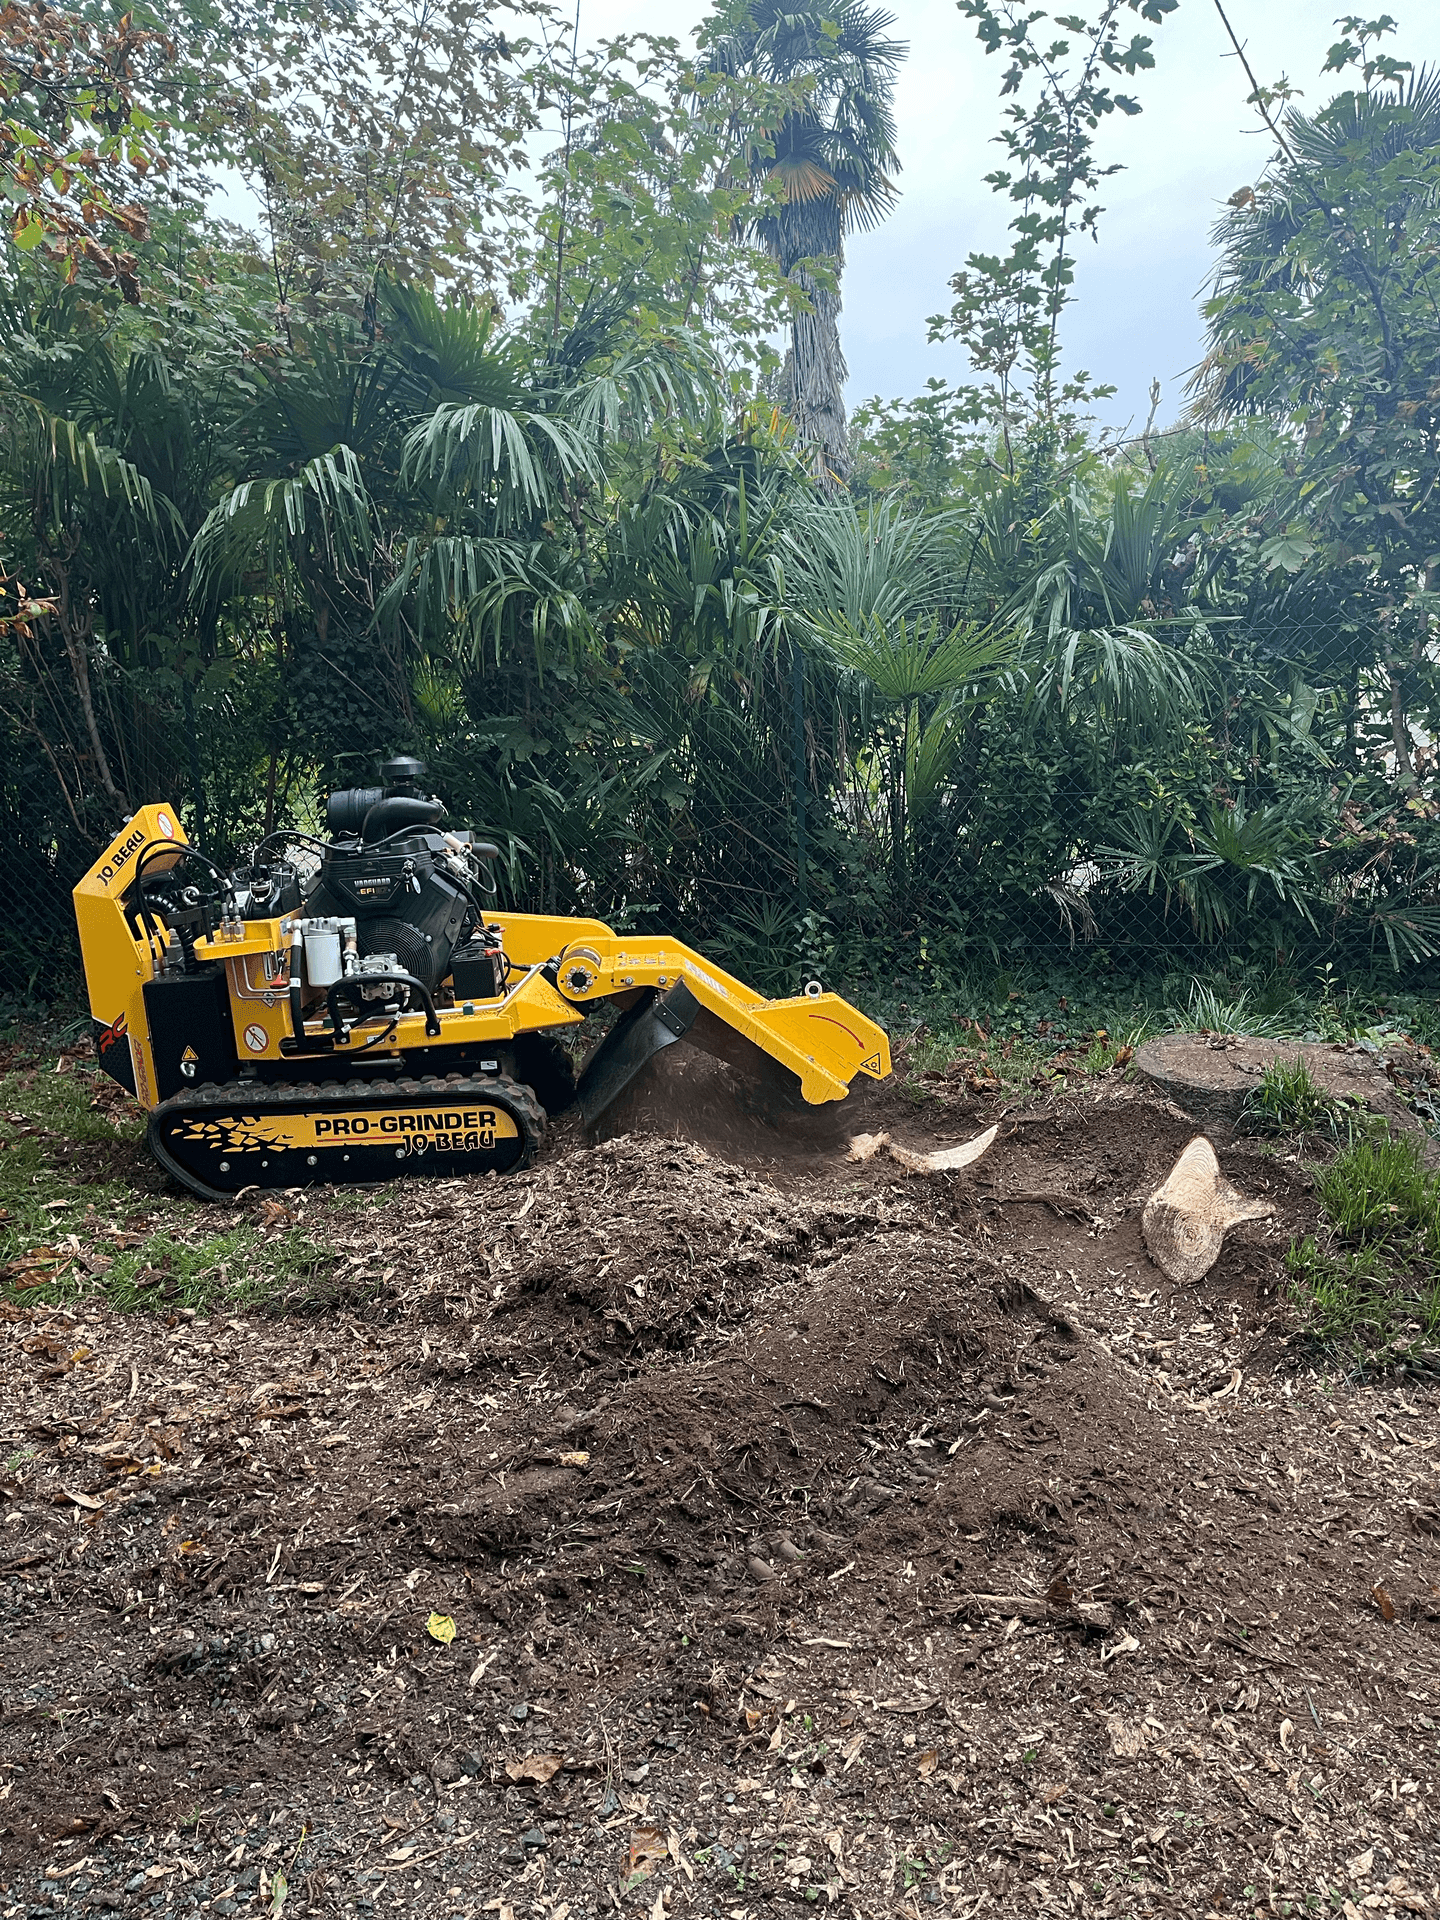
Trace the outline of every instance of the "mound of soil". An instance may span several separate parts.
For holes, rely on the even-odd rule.
[[[1304,1168],[1256,1148],[1224,1155],[1226,1176],[1277,1212],[1238,1230],[1199,1289],[1172,1295],[1143,1253],[1138,1209],[1188,1139],[1187,1123],[1144,1098],[1075,1099],[1009,1125],[984,1161],[960,1177],[914,1178],[884,1159],[860,1165],[761,1116],[743,1140],[749,1164],[653,1131],[584,1146],[574,1131],[529,1175],[397,1188],[376,1213],[295,1195],[290,1210],[332,1246],[334,1288],[370,1302],[313,1315],[187,1321],[5,1308],[5,1625],[0,1660],[0,1879],[13,1911],[514,1914],[753,1914],[766,1901],[847,1906],[858,1913],[1206,1915],[1338,1908],[1437,1911],[1436,1756],[1440,1702],[1440,1518],[1433,1382],[1321,1379],[1280,1297],[1283,1247],[1315,1220]],[[871,1111],[924,1146],[936,1116],[889,1093]],[[683,1074],[648,1116],[667,1129]]]

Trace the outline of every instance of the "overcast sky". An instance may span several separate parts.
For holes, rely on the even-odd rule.
[[[1118,389],[1099,411],[1107,424],[1143,426],[1152,377],[1162,380],[1161,424],[1182,407],[1184,379],[1200,353],[1199,298],[1211,266],[1210,228],[1222,203],[1263,168],[1271,142],[1245,104],[1248,86],[1211,0],[1183,0],[1161,28],[1152,28],[1157,67],[1126,86],[1142,100],[1140,117],[1111,116],[1098,134],[1100,157],[1125,169],[1105,182],[1098,244],[1083,242],[1073,303],[1062,330],[1067,363]],[[948,281],[970,252],[1002,249],[1011,205],[986,188],[983,176],[1003,161],[993,141],[1002,116],[998,95],[1003,56],[986,56],[952,0],[892,0],[896,36],[910,43],[897,88],[901,199],[884,226],[849,240],[841,332],[850,370],[848,401],[916,395],[929,377],[964,379],[965,359],[956,347],[926,343],[926,319],[950,306]],[[1311,106],[1328,99],[1337,81],[1320,73],[1343,0],[1226,0],[1227,10],[1262,84],[1286,74]],[[579,0],[581,42],[641,31],[688,37],[707,0]],[[1386,46],[1418,64],[1440,60],[1440,7],[1435,0],[1399,0],[1400,34]],[[216,204],[230,216],[254,225],[258,208],[238,181],[227,178]]]
[[[1160,29],[1134,25],[1154,36],[1157,66],[1134,85],[1145,111],[1138,119],[1113,115],[1099,135],[1101,156],[1126,168],[1105,183],[1099,244],[1085,243],[1064,336],[1069,363],[1118,388],[1102,417],[1117,424],[1145,422],[1151,377],[1163,381],[1162,421],[1179,408],[1184,374],[1199,356],[1197,297],[1212,260],[1207,236],[1219,206],[1263,166],[1270,144],[1244,103],[1249,89],[1211,0],[1183,0]],[[949,307],[948,279],[970,251],[999,248],[1010,210],[982,181],[1002,158],[991,142],[1000,124],[1001,55],[986,57],[953,0],[890,0],[898,36],[911,45],[897,93],[902,199],[883,228],[849,241],[841,332],[850,369],[849,398],[910,396],[930,377],[964,378],[964,358],[955,347],[926,344],[926,318]],[[1341,6],[1336,0],[1226,0],[1227,11],[1263,84],[1285,72],[1312,104],[1329,97],[1336,80],[1319,76]],[[683,0],[581,0],[581,41],[628,30],[684,34],[691,12]],[[1417,63],[1440,58],[1440,8],[1431,0],[1399,0],[1400,35],[1388,47]]]

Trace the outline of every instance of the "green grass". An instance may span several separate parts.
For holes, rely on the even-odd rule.
[[[1285,1257],[1292,1295],[1304,1312],[1312,1335],[1357,1363],[1440,1365],[1440,1176],[1425,1169],[1421,1137],[1375,1130],[1357,1138],[1316,1175],[1316,1188],[1329,1230],[1292,1244]]]
[[[208,1204],[162,1190],[143,1149],[144,1115],[103,1076],[78,1060],[57,1073],[55,1054],[38,1048],[0,1075],[0,1296],[31,1307],[97,1297],[122,1310],[172,1315],[182,1308],[205,1312],[304,1304],[306,1296],[322,1296],[334,1259],[322,1244],[324,1218],[376,1202],[369,1193],[327,1193],[308,1204],[323,1217],[312,1226],[268,1224],[251,1211]]]
[[[1411,1132],[1392,1136],[1387,1131],[1358,1139],[1317,1176],[1316,1189],[1326,1212],[1341,1237],[1361,1244],[1390,1246],[1408,1257],[1440,1260],[1440,1176],[1425,1169],[1422,1140]]]
[[[1367,1110],[1326,1093],[1318,1086],[1303,1059],[1276,1060],[1266,1067],[1259,1084],[1248,1097],[1241,1118],[1242,1130],[1254,1134],[1300,1133],[1350,1139],[1373,1128],[1377,1121]]]
[[[1296,1034],[1297,1009],[1268,1010],[1245,989],[1237,989],[1229,999],[1220,990],[1197,979],[1192,981],[1186,1007],[1167,1009],[1169,1026],[1178,1031],[1257,1037],[1287,1037]]]
[[[1345,1043],[1358,1041],[1376,1044],[1407,1035],[1440,1049],[1440,997],[1433,991],[1401,990],[1389,975],[1343,985],[1335,969],[1323,966],[1307,976],[1280,970],[1235,969],[1200,975],[1178,971],[1125,972],[1103,951],[1080,949],[1070,965],[1056,965],[1050,956],[949,977],[836,984],[897,1040],[923,1027],[936,1034],[977,1021],[1000,1036],[1020,1034],[1045,1040],[1056,1030],[1076,1035],[1099,1030],[1126,1037],[1184,1028]]]

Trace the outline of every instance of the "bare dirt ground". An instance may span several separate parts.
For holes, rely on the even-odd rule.
[[[739,1124],[696,1069],[634,1101],[599,1147],[562,1130],[535,1171],[505,1180],[398,1186],[368,1209],[298,1196],[259,1215],[276,1234],[306,1222],[333,1259],[321,1305],[224,1317],[0,1304],[0,1913],[388,1915],[560,1920],[845,1910],[862,1916],[1440,1914],[1440,1386],[1414,1374],[1358,1383],[1319,1368],[1284,1301],[1282,1252],[1315,1218],[1304,1165],[1250,1145],[1223,1154],[1226,1175],[1277,1212],[1237,1231],[1203,1284],[1172,1294],[1144,1255],[1138,1213],[1192,1129],[1115,1076],[1005,1122],[991,1154],[961,1176],[913,1177],[886,1158],[847,1164],[843,1133],[880,1124],[914,1146],[954,1143],[1000,1115],[985,1097],[879,1095],[836,1120]],[[137,1161],[132,1214],[96,1212],[88,1245],[140,1231],[163,1197]]]

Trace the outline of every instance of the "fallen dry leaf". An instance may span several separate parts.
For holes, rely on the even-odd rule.
[[[687,1880],[693,1882],[694,1876],[694,1869],[681,1850],[681,1837],[675,1829],[670,1829],[667,1836],[667,1843],[670,1859],[686,1874]]]
[[[527,1755],[516,1760],[505,1762],[505,1774],[513,1781],[530,1781],[542,1784],[548,1783],[563,1768],[564,1758],[563,1754]]]
[[[1372,1596],[1376,1602],[1382,1617],[1388,1624],[1396,1619],[1396,1611],[1392,1598],[1383,1586],[1377,1585],[1372,1590]]]
[[[1120,1641],[1109,1645],[1103,1645],[1101,1649],[1101,1662],[1102,1666],[1109,1660],[1124,1654],[1140,1650],[1140,1643],[1134,1636],[1127,1633]]]
[[[629,1876],[648,1877],[657,1863],[669,1857],[668,1838],[657,1829],[646,1827],[638,1827],[632,1830],[629,1846]]]
[[[934,1773],[938,1764],[938,1749],[932,1748],[919,1756],[918,1763],[918,1770],[921,1778],[927,1778]]]
[[[1138,1723],[1126,1721],[1122,1716],[1112,1715],[1106,1720],[1112,1750],[1118,1757],[1133,1758],[1139,1755],[1146,1747],[1146,1736],[1143,1726]]]

